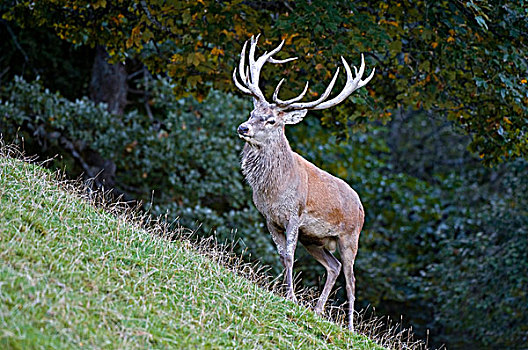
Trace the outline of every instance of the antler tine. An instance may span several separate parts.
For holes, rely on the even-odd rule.
[[[254,56],[256,47],[260,33],[255,40],[252,39],[251,47],[250,52],[250,67],[252,82],[253,84],[258,86],[258,82],[260,77],[260,72],[264,64],[267,62],[278,64],[289,62],[297,59],[297,57],[294,57],[281,60],[272,58],[272,56],[281,50],[286,40],[282,40],[280,44],[276,48],[269,52],[266,51],[262,56],[255,60]]]
[[[362,53],[361,58],[361,65],[359,71],[354,66],[355,77],[352,75],[351,68],[343,57],[341,57],[347,76],[347,80],[343,89],[337,96],[327,101],[324,101],[329,95],[335,83],[339,71],[339,67],[328,87],[318,100],[312,102],[302,103],[293,103],[285,106],[285,109],[290,110],[299,110],[303,109],[320,110],[332,107],[344,101],[351,93],[367,84],[373,77],[375,72],[375,68],[365,80],[361,80],[363,74],[365,69],[364,57]]]
[[[298,57],[294,57],[281,60],[278,60],[271,57],[269,57],[268,60],[268,62],[275,64],[280,64],[285,63],[298,59]]]
[[[241,54],[239,65],[239,73],[242,79],[242,82],[246,83],[247,81],[247,76],[245,73],[246,69],[245,68],[245,58],[247,43],[247,41],[245,41],[242,49]]]
[[[334,86],[338,76],[340,70],[339,66],[331,81],[325,91],[320,97],[320,98],[316,100],[311,102],[299,103],[292,103],[286,106],[285,106],[287,110],[291,110],[312,109],[316,106],[323,102],[329,95]]]
[[[345,86],[341,92],[337,96],[330,100],[324,102],[311,109],[315,110],[319,110],[328,108],[336,105],[340,103],[346,99],[350,94],[362,86],[363,86],[373,77],[373,73],[369,76],[368,80],[364,81],[361,80],[363,74],[365,70],[365,66],[364,57],[361,53],[361,65],[359,71],[354,79],[350,67],[344,58],[342,56],[341,58],[347,74],[347,80]],[[360,86],[358,85],[363,84]]]
[[[245,58],[247,45],[247,41],[245,41],[242,49],[239,64],[239,74],[242,80],[242,83],[239,82],[237,76],[237,68],[234,69],[233,74],[233,80],[236,87],[240,89],[243,93],[254,96],[254,97],[258,98],[256,93],[253,90],[251,84],[249,80],[248,67],[245,66]]]
[[[233,72],[233,80],[237,88],[238,88],[244,93],[249,95],[253,95],[252,91],[240,83],[239,82],[236,76],[237,70],[237,68],[235,68]]]
[[[260,34],[258,34],[256,38],[256,41],[254,36],[251,37],[251,42],[249,54],[249,64],[251,79],[251,83],[257,86],[258,86],[259,76],[260,70],[258,66],[257,61],[255,61],[255,57],[256,45],[257,45]]]
[[[358,89],[366,85],[373,77],[375,72],[375,68],[374,67],[371,73],[365,80],[361,80],[358,85],[357,87]]]
[[[284,101],[279,99],[278,96],[279,91],[282,84],[284,81],[284,77],[279,83],[277,86],[273,95],[273,99],[275,103],[279,106],[284,107],[289,105],[302,99],[308,90],[309,82],[307,81],[304,89],[301,93],[301,94],[294,98]]]
[[[252,79],[252,83],[258,86],[259,76],[260,78],[260,72],[265,62],[270,61],[270,59],[273,55],[281,50],[284,44],[284,40],[274,49],[268,53],[267,51],[260,57],[255,61],[254,58],[254,49],[256,46],[258,39],[257,35],[257,39],[254,44],[254,46],[252,41],[253,55],[253,65],[251,68]],[[272,61],[278,61],[273,59],[272,59]],[[250,53],[251,56],[251,50]]]
[[[284,101],[282,101],[278,99],[278,93],[280,89],[280,87],[285,80],[283,77],[279,82],[274,92],[273,97],[272,97],[275,103],[279,104]]]

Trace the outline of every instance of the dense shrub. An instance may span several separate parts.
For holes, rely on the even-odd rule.
[[[519,348],[528,343],[528,263],[528,174],[528,163],[524,161],[516,161],[505,166],[507,171],[494,181],[491,193],[481,189],[481,201],[477,208],[471,207],[466,217],[453,215],[448,221],[448,226],[454,229],[449,238],[442,241],[437,261],[429,266],[430,277],[425,285],[425,294],[431,298],[437,310],[434,321],[436,326],[442,329],[442,340],[451,343],[453,347],[470,348],[476,343],[483,348]],[[464,202],[464,193],[459,198]]]

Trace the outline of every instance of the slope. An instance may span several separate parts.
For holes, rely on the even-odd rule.
[[[45,348],[102,348],[106,349],[139,348],[254,348],[375,349],[380,348],[367,338],[350,332],[317,316],[310,311],[269,292],[198,252],[187,240],[170,241],[144,229],[127,215],[118,215],[93,205],[78,188],[39,166],[8,157],[5,151],[0,156],[0,344],[12,349]]]

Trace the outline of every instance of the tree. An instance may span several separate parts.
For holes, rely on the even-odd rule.
[[[263,47],[270,47],[278,37],[286,39],[285,53],[302,57],[293,64],[267,70],[264,75],[267,93],[271,92],[278,76],[288,76],[290,93],[300,90],[306,79],[314,81],[312,94],[320,93],[341,55],[357,59],[361,51],[366,53],[369,67],[376,66],[380,72],[364,94],[352,99],[342,107],[337,115],[323,114],[323,121],[345,136],[347,128],[364,127],[367,120],[388,121],[393,113],[402,108],[429,111],[451,120],[472,137],[470,148],[489,164],[519,157],[526,157],[528,153],[528,96],[526,46],[528,23],[523,3],[484,0],[431,2],[406,0],[388,4],[383,1],[372,2],[324,1],[269,2],[215,1],[209,0],[167,3],[160,0],[115,1],[49,0],[36,2],[20,1],[5,2],[3,18],[23,24],[36,22],[53,28],[60,37],[75,44],[104,45],[115,63],[131,56],[139,57],[153,73],[167,73],[175,82],[175,93],[180,96],[191,92],[201,101],[211,87],[226,91],[233,89],[230,76],[243,43],[250,35],[263,32]]]

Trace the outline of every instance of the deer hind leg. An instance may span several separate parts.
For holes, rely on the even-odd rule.
[[[341,264],[329,251],[322,247],[313,245],[306,245],[305,247],[308,252],[320,263],[326,268],[327,274],[326,281],[322,292],[318,300],[315,310],[316,313],[321,314],[323,310],[331,290],[334,285],[339,274],[341,270]]]
[[[348,299],[348,327],[352,332],[354,328],[353,322],[355,295],[354,261],[356,256],[358,245],[358,235],[355,234],[339,238],[338,244],[339,242],[339,249],[343,266],[343,270],[346,282],[346,288]]]

